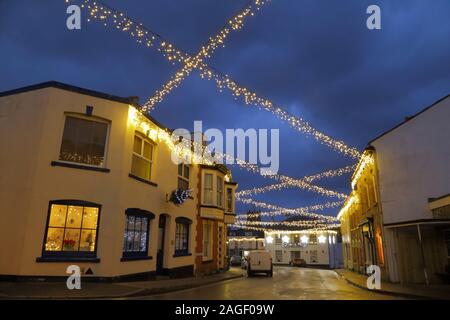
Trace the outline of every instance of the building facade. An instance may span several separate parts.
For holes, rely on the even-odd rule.
[[[249,251],[256,250],[260,250],[265,249],[265,243],[264,232],[260,231],[256,231],[239,229],[229,229],[228,234],[228,251],[230,257],[234,256],[238,256],[242,257],[246,255]]]
[[[307,266],[312,266],[330,268],[339,268],[342,264],[342,257],[341,240],[336,231],[329,230],[319,231],[312,231],[304,230],[302,231],[293,231],[265,232],[265,247],[271,254],[273,263],[281,265],[290,265],[296,259],[302,259]]]
[[[218,164],[219,165],[200,165],[199,178],[199,191],[198,198],[200,199],[198,207],[197,223],[196,256],[195,258],[197,274],[209,274],[218,272],[226,269],[228,265],[227,262],[228,257],[227,252],[227,225],[235,223],[235,203],[234,196],[237,185],[231,178],[231,173],[226,166]]]
[[[378,265],[381,270],[382,279],[387,279],[387,269],[385,264],[383,234],[383,219],[380,200],[378,181],[378,172],[374,148],[370,147],[364,151],[351,180],[352,192],[346,200],[343,207],[340,211],[338,217],[341,224],[342,242],[344,267],[359,273],[365,274],[368,266],[373,265]]]
[[[136,99],[118,97],[55,82],[50,82],[0,93],[0,148],[9,152],[2,152],[0,158],[2,170],[0,181],[0,239],[4,245],[0,253],[0,275],[4,277],[48,277],[67,276],[66,269],[68,265],[78,265],[85,277],[108,279],[150,278],[157,274],[173,276],[191,276],[196,273],[197,232],[203,221],[198,221],[200,201],[199,189],[203,169],[200,165],[185,163],[177,164],[172,161],[172,152],[177,145],[171,139],[169,130],[150,117],[138,113]],[[233,222],[234,207],[222,218],[221,223]],[[188,196],[179,190],[192,189]]]
[[[359,213],[365,213],[364,209],[357,209],[363,205],[359,188],[360,178],[354,176],[352,182],[353,191],[339,215],[342,225],[345,248],[344,254],[350,254],[346,259],[348,268],[363,272],[359,266],[374,262],[384,268],[384,273],[390,281],[400,283],[440,283],[448,281],[450,277],[450,195],[450,146],[450,96],[447,96],[368,143],[371,149],[376,193],[372,194],[378,197],[373,226],[376,253],[384,251],[384,256],[372,255],[379,260],[367,260],[367,253],[371,254],[371,247],[367,248],[363,242],[365,229],[352,233],[357,224],[353,219],[360,221]],[[358,257],[358,250],[352,250],[355,246],[362,249],[365,258]],[[364,154],[356,173],[363,166]],[[370,170],[371,166],[365,166],[365,171]],[[376,233],[381,224],[381,233]]]

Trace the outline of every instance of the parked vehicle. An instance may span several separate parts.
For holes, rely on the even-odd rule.
[[[243,256],[245,257],[242,257],[241,262],[241,268],[243,269],[247,269],[248,261],[247,262],[247,257]]]
[[[235,266],[240,266],[241,264],[241,256],[237,255],[235,255],[231,257],[230,261],[230,265]]]
[[[254,275],[256,273],[265,273],[272,278],[273,274],[273,266],[272,259],[270,253],[264,250],[255,250],[251,251],[247,257],[247,273],[249,277]]]
[[[294,259],[290,261],[290,265],[292,266],[299,267],[306,266],[306,261],[304,259],[298,258],[294,258]]]

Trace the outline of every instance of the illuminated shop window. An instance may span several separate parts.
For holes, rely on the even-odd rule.
[[[150,225],[150,220],[154,218],[154,214],[144,210],[136,209],[127,209],[126,212],[125,226],[124,237],[123,256],[124,258],[143,257],[148,257],[148,244]]]
[[[98,224],[100,213],[100,206],[98,205],[82,201],[72,201],[55,201],[50,203],[49,215],[44,247],[43,251],[43,255],[59,255],[70,256],[91,255],[95,254],[98,234]]]

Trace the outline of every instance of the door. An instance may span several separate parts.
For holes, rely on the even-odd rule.
[[[165,228],[166,226],[166,216],[164,215],[160,215],[159,219],[158,230],[158,244],[157,251],[156,270],[157,274],[163,274],[164,251]]]

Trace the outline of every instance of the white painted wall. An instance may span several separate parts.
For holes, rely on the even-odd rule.
[[[432,218],[428,205],[428,198],[438,197],[450,193],[450,97],[448,97],[399,127],[376,140],[371,143],[376,149],[379,172],[379,180],[383,214],[385,224]]]

